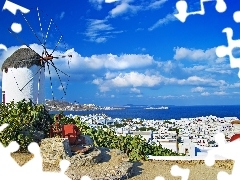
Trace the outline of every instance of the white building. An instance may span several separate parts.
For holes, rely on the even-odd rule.
[[[179,149],[179,151],[177,152],[182,153],[187,155],[185,156],[191,156],[191,157],[195,156],[195,147],[194,143],[188,142],[190,143],[179,143],[178,147]]]
[[[2,103],[8,103],[12,101],[16,102],[20,101],[24,99],[27,100],[31,99],[35,103],[42,104],[40,103],[45,103],[44,87],[45,81],[44,67],[41,66],[40,60],[41,56],[29,48],[23,46],[16,51],[9,57],[5,60],[2,66]]]

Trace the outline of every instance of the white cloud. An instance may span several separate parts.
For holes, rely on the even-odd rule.
[[[212,94],[222,96],[223,95],[227,95],[227,93],[223,91],[217,91],[219,92],[215,92]]]
[[[217,80],[210,78],[204,78],[196,76],[191,76],[185,79],[169,78],[164,78],[165,85],[166,84],[170,84],[187,85],[202,85],[216,87],[226,86],[228,84],[223,80]]]
[[[104,0],[89,0],[89,2],[93,4],[93,5],[97,10],[101,10],[102,8],[102,2],[103,4]]]
[[[166,99],[171,99],[176,97],[171,95],[167,95],[165,96],[158,96],[159,98]]]
[[[232,71],[229,69],[227,69],[223,67],[219,67],[215,66],[217,67],[206,68],[205,71],[208,72],[213,72],[223,74],[228,74],[228,75],[232,74]]]
[[[211,94],[208,92],[204,92],[200,94],[203,96],[209,96]]]
[[[156,9],[161,8],[163,4],[167,2],[169,0],[157,0],[153,2],[148,5],[147,9]]]
[[[111,98],[114,98],[115,96],[116,95],[111,95]]]
[[[197,88],[192,88],[191,91],[194,92],[202,92],[206,89],[202,87],[195,87]]]
[[[84,69],[90,69],[94,70],[99,69],[119,70],[132,69],[141,68],[150,66],[154,64],[154,60],[152,56],[148,55],[127,54],[124,54],[119,56],[111,54],[93,55],[89,57],[83,57],[73,50],[69,50],[69,54],[72,54],[73,56],[71,63],[73,67],[71,68]]]
[[[114,28],[109,24],[108,23],[106,19],[104,20],[95,19],[91,19],[89,20],[88,21],[87,28],[85,34],[89,39],[89,41],[100,43],[105,42],[109,38],[111,38],[111,35],[109,35],[112,31]],[[116,31],[115,33],[117,33]],[[120,33],[119,31],[118,33]]]
[[[123,0],[123,1],[110,11],[109,13],[111,17],[115,17],[123,14],[128,12],[135,13],[142,8],[140,7],[142,6],[136,6],[128,4],[132,1],[127,0]]]
[[[170,72],[172,69],[176,67],[176,63],[175,65],[172,61],[169,60],[164,62],[159,62],[157,63],[158,67],[162,69],[166,72]]]
[[[63,19],[64,15],[65,17],[65,12],[63,12],[61,13],[59,18],[62,19]]]
[[[158,96],[158,98],[165,99],[177,99],[182,98],[180,99],[184,98],[188,98],[193,96],[182,95],[176,96],[170,95],[166,95],[164,96]]]
[[[232,84],[227,87],[231,88],[240,88],[240,82],[239,82]]]
[[[176,21],[177,20],[175,16],[172,14],[167,14],[166,17],[163,18],[158,20],[152,27],[148,28],[149,31],[151,31],[155,29],[160,26],[168,24],[169,22]]]
[[[120,73],[118,76],[111,80],[112,84],[116,87],[127,87],[131,86],[136,87],[142,87],[140,86],[147,87],[152,87],[159,84],[161,81],[162,80],[160,76],[152,75],[151,76],[136,72],[132,72],[128,73]]]
[[[59,85],[58,90],[63,91],[63,90],[66,91],[66,82],[62,82],[62,85]]]
[[[217,57],[215,51],[216,48],[213,48],[205,50],[205,51],[201,49],[190,49],[182,47],[176,47],[178,48],[174,48],[175,52],[174,59],[177,60],[192,60],[196,61],[209,60],[217,60]]]
[[[121,0],[105,0],[105,3],[111,3],[116,2]]]
[[[183,70],[189,73],[196,73],[196,71],[202,71],[206,69],[206,66],[200,65],[195,65],[197,66],[189,67],[184,67]]]
[[[93,80],[93,84],[95,84],[99,86],[100,91],[105,92],[103,91],[108,91],[112,88],[116,88],[133,87],[133,88],[140,87],[153,87],[157,85],[161,82],[162,79],[161,76],[153,75],[147,75],[142,73],[134,72],[135,71],[128,73],[120,73],[115,77],[111,79],[106,80],[100,79],[102,78],[95,79]],[[135,91],[137,90],[135,89],[134,89]]]
[[[135,1],[133,0],[117,0],[116,7],[112,9],[109,13],[109,16],[106,18],[113,18],[124,14],[131,13],[129,14],[137,13],[139,11],[143,11],[155,9],[158,9],[162,7],[164,3],[168,1],[169,0],[154,0],[150,2],[148,1],[144,1],[140,3],[139,2],[139,5],[130,4]]]
[[[132,90],[130,91],[138,94],[139,94],[142,92],[138,89],[134,87],[134,88],[129,89]]]

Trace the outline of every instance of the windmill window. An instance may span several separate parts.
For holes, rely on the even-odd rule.
[[[2,103],[5,104],[5,91],[2,91]]]
[[[5,73],[9,72],[8,71],[8,68],[5,68]]]

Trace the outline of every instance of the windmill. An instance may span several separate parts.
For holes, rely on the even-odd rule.
[[[5,103],[12,101],[16,102],[24,99],[27,100],[31,99],[33,103],[41,104],[45,104],[45,75],[49,76],[52,99],[56,100],[53,89],[54,83],[58,84],[63,94],[64,94],[61,99],[65,96],[70,76],[58,68],[54,60],[57,59],[63,62],[62,68],[63,67],[69,66],[70,59],[73,55],[68,54],[66,43],[64,41],[63,36],[58,27],[55,23],[52,18],[51,18],[38,8],[31,9],[29,14],[25,14],[21,13],[16,16],[15,22],[20,22],[23,27],[22,33],[16,33],[10,28],[8,28],[9,33],[14,37],[14,40],[20,43],[21,47],[15,51],[12,55],[5,60],[1,69],[3,73],[2,78],[2,102]],[[58,81],[53,82],[54,74]],[[65,82],[62,82],[64,78]]]

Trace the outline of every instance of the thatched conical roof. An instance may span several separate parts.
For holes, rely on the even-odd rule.
[[[240,120],[233,120],[235,121],[231,121],[231,124],[240,124]]]
[[[34,65],[36,65],[41,66],[40,59],[42,57],[33,50],[27,47],[22,47],[20,48],[14,52],[11,56],[6,59],[2,65],[1,71],[2,69],[2,71],[6,68],[18,68],[25,67],[29,68]]]

